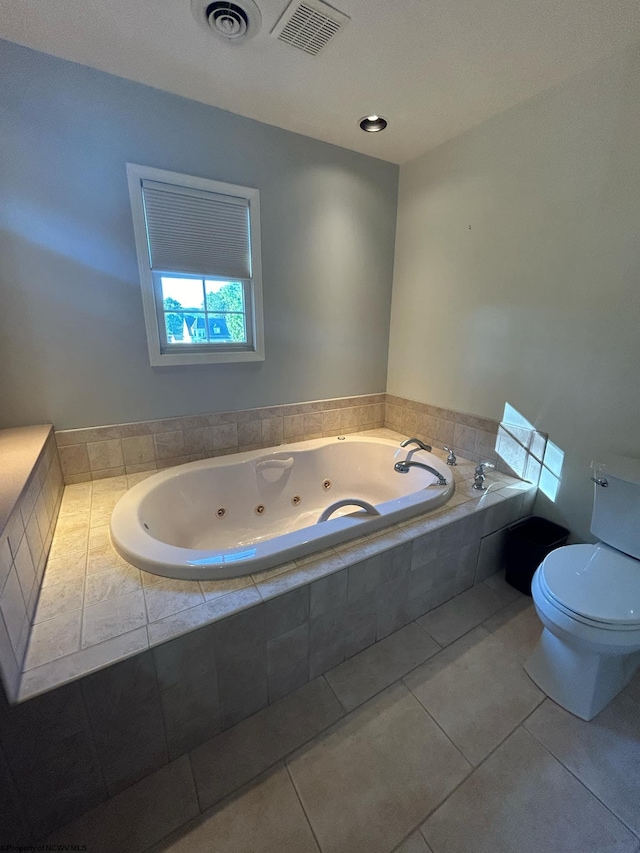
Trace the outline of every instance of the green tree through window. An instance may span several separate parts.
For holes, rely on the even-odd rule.
[[[183,334],[183,319],[182,314],[168,313],[182,308],[181,303],[170,297],[164,298],[164,306],[167,336],[172,337],[181,341]]]
[[[224,283],[216,292],[208,292],[206,298],[206,309],[211,312],[239,312],[225,315],[229,332],[233,341],[243,342],[245,340],[243,287],[241,283],[235,282]]]

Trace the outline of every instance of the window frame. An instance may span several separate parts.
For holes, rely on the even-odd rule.
[[[256,189],[140,165],[128,163],[126,164],[144,316],[150,364],[155,367],[255,361],[264,361],[264,342],[259,190]],[[199,274],[151,269],[142,192],[142,180],[148,180],[244,199],[248,202],[249,220],[249,239],[252,275],[250,279],[235,279],[203,273]],[[242,281],[244,288],[247,343],[167,344],[166,331],[160,321],[164,311],[160,280],[163,275],[204,280]]]

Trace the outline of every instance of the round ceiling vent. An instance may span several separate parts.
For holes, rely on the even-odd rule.
[[[225,2],[221,0],[215,0],[211,3],[206,0],[192,0],[192,11],[199,24],[222,39],[231,43],[240,43],[252,37],[259,31],[261,24],[261,13],[253,0],[234,0],[234,2]]]

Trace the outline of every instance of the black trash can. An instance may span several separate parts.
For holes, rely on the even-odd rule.
[[[533,576],[538,566],[551,551],[565,544],[569,535],[569,530],[542,517],[530,517],[513,525],[508,529],[505,543],[506,581],[515,588],[526,595],[531,595],[531,584]]]

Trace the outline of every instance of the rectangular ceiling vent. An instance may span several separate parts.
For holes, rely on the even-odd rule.
[[[350,20],[348,16],[319,0],[292,0],[271,33],[280,40],[293,46],[311,55],[317,55],[326,45]]]

